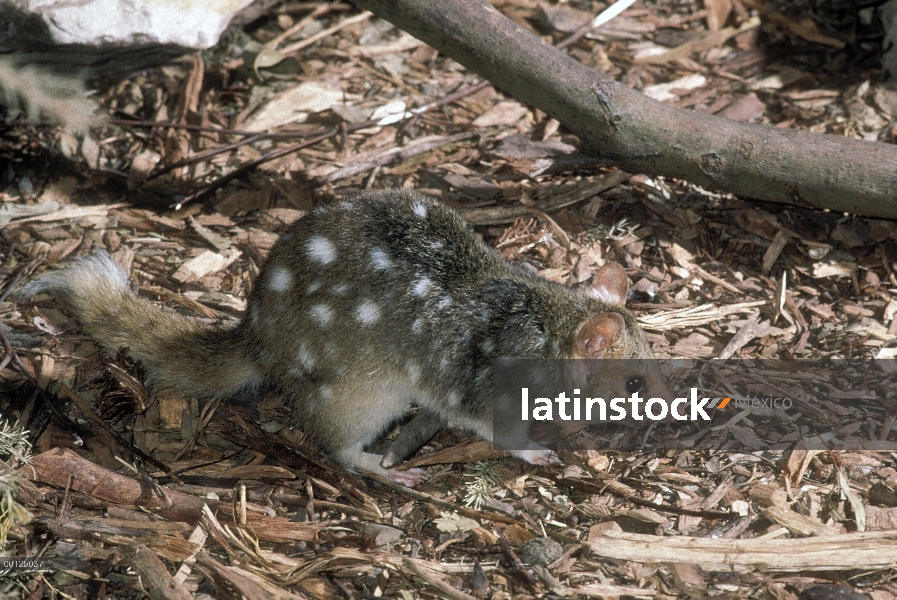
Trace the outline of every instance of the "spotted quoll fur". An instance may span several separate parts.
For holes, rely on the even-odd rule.
[[[133,357],[141,360],[154,382],[192,395],[226,398],[266,382],[283,392],[296,424],[325,452],[346,467],[380,473],[412,484],[418,476],[382,468],[379,458],[364,449],[415,403],[438,424],[447,420],[491,439],[493,421],[491,395],[492,365],[497,357],[554,358],[596,357],[645,358],[653,356],[633,316],[623,306],[629,287],[622,267],[611,262],[600,269],[591,288],[577,291],[545,280],[506,260],[481,241],[454,211],[424,195],[396,190],[364,193],[309,213],[280,237],[256,281],[243,319],[236,328],[213,328],[155,306],[131,292],[126,273],[104,252],[96,252],[27,286],[24,293],[57,290],[88,333],[110,351],[126,346]],[[536,446],[515,454],[537,464],[549,460],[548,452]],[[645,381],[659,385],[655,372],[645,372]]]

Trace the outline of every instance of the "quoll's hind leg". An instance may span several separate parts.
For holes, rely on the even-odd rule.
[[[329,456],[346,468],[355,471],[367,471],[412,488],[426,476],[426,471],[415,469],[404,471],[383,468],[380,464],[382,456],[364,451],[365,447],[376,440],[387,428],[404,414],[410,400],[408,389],[397,385],[388,372],[382,370],[380,379],[346,380],[333,383],[325,393],[320,394],[314,406],[314,416],[320,425],[316,434],[316,440]]]
[[[347,469],[377,474],[397,483],[410,487],[414,487],[426,477],[427,473],[422,469],[411,469],[400,471],[390,468],[383,468],[380,463],[382,457],[376,454],[364,452],[362,443],[358,443],[351,446],[343,448],[334,453],[333,458]]]
[[[326,454],[349,470],[370,472],[409,486],[415,485],[427,474],[421,470],[398,471],[381,467],[381,455],[364,452],[364,448],[375,440],[393,423],[405,413],[410,399],[407,386],[397,385],[395,376],[384,368],[377,373],[380,379],[360,378],[331,379],[325,384],[318,384],[312,394],[305,397],[298,416],[314,441]]]
[[[415,453],[438,432],[446,427],[446,422],[441,416],[422,410],[419,415],[406,424],[392,443],[384,455],[380,463],[383,468],[389,469],[396,466]]]

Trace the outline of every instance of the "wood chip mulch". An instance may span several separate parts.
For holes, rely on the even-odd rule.
[[[211,405],[142,384],[140,369],[123,354],[106,358],[50,298],[15,298],[13,287],[26,277],[97,246],[109,249],[147,298],[204,321],[236,322],[261,263],[282,230],[312,208],[366,188],[410,187],[456,206],[506,258],[527,262],[548,279],[571,285],[587,281],[606,259],[623,264],[633,284],[631,302],[658,357],[768,359],[820,358],[891,359],[897,357],[897,223],[747,200],[697,188],[683,181],[600,170],[554,173],[551,164],[580,143],[555,121],[505,96],[451,60],[382,21],[342,3],[285,2],[247,29],[228,33],[216,48],[120,81],[91,82],[108,120],[80,138],[55,125],[11,120],[0,126],[0,226],[0,447],[9,460],[0,464],[0,556],[67,559],[67,567],[38,573],[0,568],[0,597],[431,598],[629,597],[638,598],[897,598],[897,454],[889,451],[712,452],[699,447],[661,452],[578,452],[567,455],[567,467],[533,467],[505,457],[459,430],[442,431],[413,459],[429,476],[416,490],[346,472],[306,446],[273,396],[254,407]],[[877,7],[860,10],[747,0],[640,2],[602,28],[588,32],[566,48],[575,58],[673,106],[740,120],[894,143],[897,132],[897,89],[883,77]],[[502,0],[496,8],[556,44],[565,40],[605,6],[600,2],[548,3]],[[3,423],[30,430],[31,460],[22,466],[28,448],[4,449],[15,436]],[[886,439],[896,419],[874,424]],[[884,395],[892,415],[896,391]]]

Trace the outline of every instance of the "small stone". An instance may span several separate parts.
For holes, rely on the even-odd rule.
[[[545,537],[535,538],[524,543],[522,547],[522,559],[527,564],[535,566],[546,566],[554,561],[563,554],[563,546],[550,538]]]
[[[375,545],[379,547],[398,542],[401,540],[403,533],[401,530],[388,526],[376,524],[366,524],[362,530],[364,535],[373,538]]]

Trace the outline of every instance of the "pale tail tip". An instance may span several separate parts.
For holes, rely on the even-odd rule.
[[[17,295],[25,297],[47,292],[60,291],[67,295],[75,295],[95,293],[106,293],[113,290],[126,291],[130,289],[127,274],[105,250],[95,249],[85,257],[66,262],[60,268],[21,286]]]

